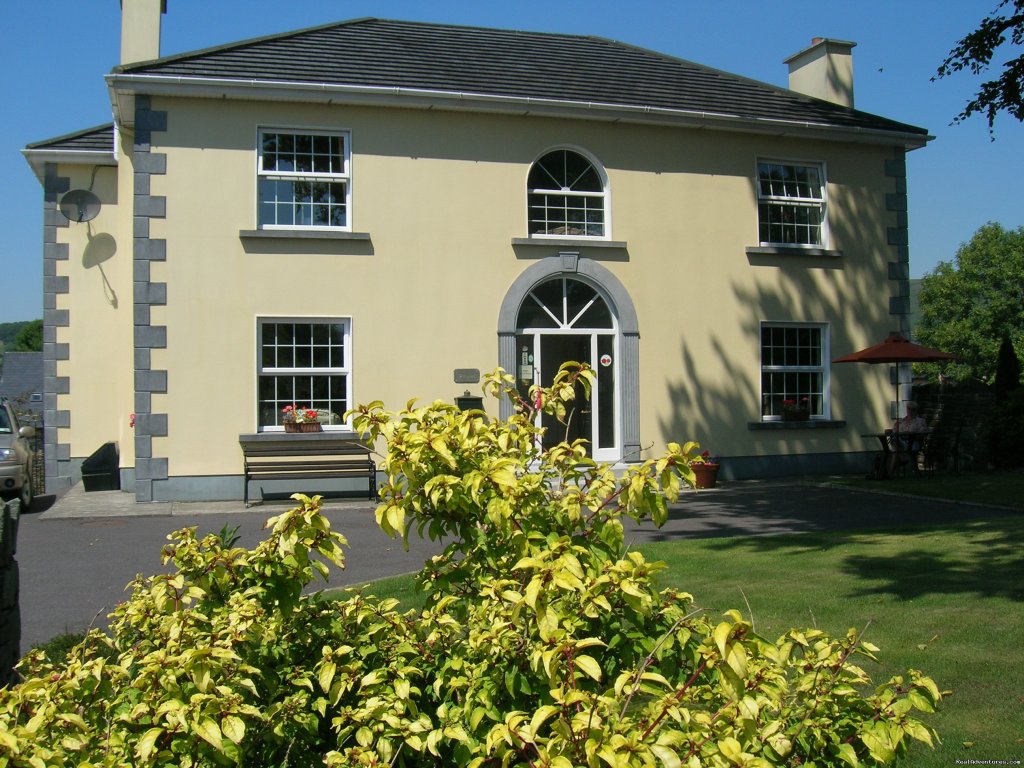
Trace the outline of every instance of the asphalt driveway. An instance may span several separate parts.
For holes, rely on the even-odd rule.
[[[64,631],[80,631],[91,625],[106,626],[106,615],[126,594],[123,587],[138,573],[149,574],[162,570],[159,554],[169,531],[196,525],[201,533],[218,531],[224,526],[239,526],[240,545],[252,546],[262,538],[264,520],[288,507],[280,502],[245,510],[239,501],[202,504],[136,504],[131,495],[114,491],[85,494],[78,487],[59,499],[41,497],[40,510],[21,517],[17,553],[21,576],[22,650]],[[860,529],[882,529],[929,522],[949,522],[988,517],[1008,512],[981,506],[850,490],[816,482],[737,482],[710,491],[688,492],[671,509],[669,522],[659,530],[649,524],[629,527],[628,538],[636,543],[687,538],[772,535],[784,533]],[[323,508],[333,527],[349,539],[346,570],[332,570],[329,586],[341,586],[416,571],[428,557],[441,550],[440,544],[413,539],[407,553],[399,542],[390,539],[375,525],[372,503],[364,501],[329,501]]]

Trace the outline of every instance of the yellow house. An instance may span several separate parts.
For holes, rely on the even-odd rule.
[[[122,63],[107,78],[115,122],[31,145],[24,152],[44,186],[46,471],[49,491],[75,483],[82,459],[110,440],[120,445],[121,484],[141,501],[242,498],[240,436],[282,430],[282,408],[293,403],[334,414],[323,429],[346,432],[340,413],[375,398],[398,408],[414,395],[426,400],[479,394],[480,374],[500,365],[525,384],[548,380],[564,360],[587,361],[597,370],[596,389],[570,435],[589,438],[595,458],[623,465],[654,455],[668,442],[695,439],[723,460],[723,476],[739,478],[821,471],[863,471],[871,445],[861,437],[887,422],[892,389],[886,372],[829,362],[906,327],[908,262],[905,153],[927,144],[927,131],[853,109],[852,42],[819,39],[789,60],[791,89],[779,88],[608,39],[368,19],[345,22],[160,59],[159,30],[167,0],[123,0]],[[486,402],[494,416],[507,406]]]

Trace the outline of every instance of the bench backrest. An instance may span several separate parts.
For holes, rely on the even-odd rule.
[[[278,440],[269,440],[251,441],[239,440],[246,461],[252,459],[284,457],[342,456],[369,458],[371,453],[370,448],[354,439],[308,440],[292,440],[284,438]]]

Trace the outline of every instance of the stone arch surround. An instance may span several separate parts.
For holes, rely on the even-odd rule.
[[[596,261],[581,257],[576,253],[560,253],[536,262],[523,271],[510,286],[502,302],[498,317],[499,365],[506,371],[515,371],[516,321],[519,309],[530,290],[545,280],[570,275],[582,276],[602,289],[610,300],[618,321],[622,343],[620,364],[623,462],[640,462],[639,415],[639,329],[636,310],[629,293],[613,273]],[[512,404],[506,400],[500,402],[500,416],[507,419],[512,413]]]

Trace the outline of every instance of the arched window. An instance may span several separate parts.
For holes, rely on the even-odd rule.
[[[606,237],[606,193],[603,175],[593,163],[580,153],[565,148],[549,152],[536,161],[529,172],[528,180],[529,234],[534,235],[589,237]]]

